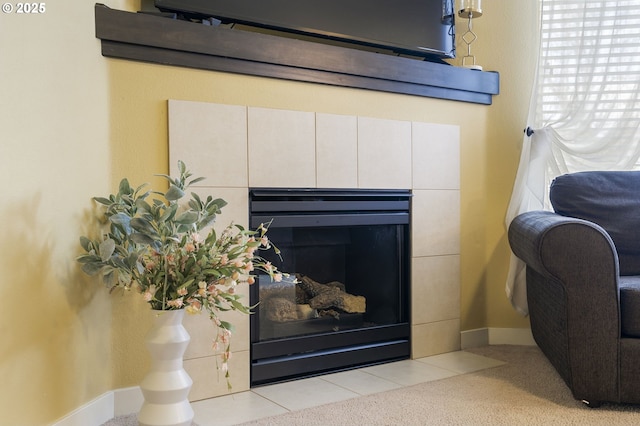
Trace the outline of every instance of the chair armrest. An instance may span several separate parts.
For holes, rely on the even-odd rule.
[[[618,358],[620,332],[618,259],[613,241],[603,228],[591,222],[563,216],[547,211],[534,211],[519,215],[511,223],[508,233],[509,242],[515,255],[527,264],[527,293],[533,334],[538,344],[563,376],[578,399],[584,398],[605,400],[617,396]]]
[[[589,287],[593,287],[594,294],[598,294],[608,285],[608,294],[617,295],[613,300],[617,302],[619,269],[617,255],[614,243],[605,230],[596,224],[588,221],[559,215],[548,211],[532,211],[517,216],[509,226],[508,235],[510,245],[515,255],[546,278],[559,280],[566,286],[575,286],[568,291],[578,290],[582,293]]]

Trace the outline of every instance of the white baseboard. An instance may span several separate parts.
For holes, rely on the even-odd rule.
[[[52,426],[98,426],[118,416],[130,414],[138,412],[144,400],[142,393],[139,387],[131,387],[108,392],[100,396],[79,408],[74,411],[60,420],[52,424]]]
[[[520,345],[535,346],[536,344],[529,328],[480,328],[461,332],[461,348],[463,349],[481,346],[492,345]]]
[[[138,412],[144,402],[144,397],[139,386],[133,387],[125,388],[114,391],[114,416],[118,416],[130,414]]]
[[[101,425],[114,417],[114,392],[107,392],[86,404],[78,408],[57,422],[54,422],[52,426],[80,426]]]

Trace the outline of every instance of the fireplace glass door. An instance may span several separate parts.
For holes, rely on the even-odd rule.
[[[250,194],[250,226],[254,228],[270,221],[269,238],[280,251],[280,257],[270,251],[268,259],[289,276],[275,283],[266,275],[261,275],[251,289],[251,304],[258,304],[251,318],[252,386],[405,358],[409,357],[409,213],[410,191],[251,189]]]

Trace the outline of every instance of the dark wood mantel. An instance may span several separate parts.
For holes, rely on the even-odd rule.
[[[215,27],[152,15],[115,10],[100,4],[95,4],[96,37],[102,40],[102,56],[168,65],[252,75],[389,92],[491,105],[493,95],[499,94],[499,74],[495,72],[484,72],[424,61],[300,40],[221,27]]]

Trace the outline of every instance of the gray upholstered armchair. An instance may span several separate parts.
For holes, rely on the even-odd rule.
[[[602,402],[640,403],[640,172],[585,172],[559,176],[551,185],[550,196],[555,212],[535,211],[522,214],[515,218],[509,227],[508,238],[514,254],[526,263],[527,295],[532,332],[536,342],[571,390],[575,398],[596,407]]]

